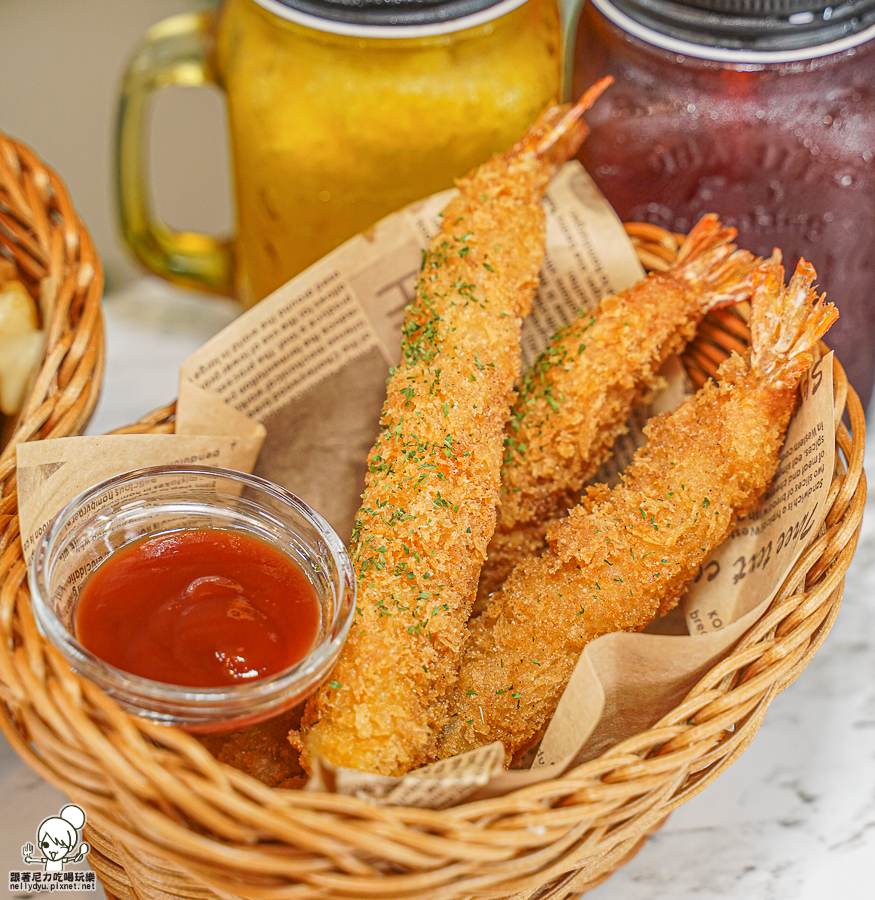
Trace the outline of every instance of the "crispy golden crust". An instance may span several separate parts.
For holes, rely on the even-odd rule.
[[[330,681],[308,705],[302,730],[305,765],[317,753],[335,764],[388,775],[400,775],[426,761],[446,720],[446,696],[455,679],[480,569],[494,527],[504,428],[520,363],[519,338],[521,318],[529,311],[544,251],[544,217],[540,200],[557,165],[575,151],[585,131],[577,118],[562,120],[568,108],[551,108],[518,145],[459,182],[459,194],[444,211],[442,228],[424,257],[415,300],[408,311],[403,330],[402,359],[389,381],[378,440],[369,457],[367,481],[350,548],[358,580],[357,613],[346,645]]]
[[[549,550],[540,558],[520,563],[490,603],[484,617],[474,625],[451,702],[452,717],[439,745],[439,757],[447,757],[497,739],[504,743],[509,758],[532,741],[550,717],[585,644],[608,632],[640,630],[657,614],[671,609],[703,559],[725,538],[735,517],[751,510],[772,479],[795,400],[797,381],[810,362],[810,348],[834,319],[834,309],[811,305],[811,273],[799,274],[783,293],[772,261],[771,270],[760,277],[756,302],[762,322],[782,324],[784,337],[753,332],[753,356],[762,358],[757,366],[734,356],[722,366],[720,386],[710,383],[671,414],[658,417],[648,425],[648,443],[637,453],[617,488],[593,487],[584,502],[548,531]],[[790,309],[789,296],[805,300]]]
[[[490,544],[479,587],[481,601],[500,586],[516,563],[542,552],[548,526],[574,505],[584,484],[591,479],[624,429],[633,408],[655,384],[657,371],[672,354],[682,351],[703,315],[712,307],[749,296],[756,258],[730,244],[737,231],[722,226],[715,215],[703,216],[689,235],[672,270],[664,273],[653,273],[621,293],[604,298],[596,310],[584,313],[556,334],[525,377],[507,427],[501,498],[496,531]]]
[[[257,779],[270,787],[291,788],[300,788],[306,780],[306,776],[300,764],[299,755],[287,738],[289,732],[299,726],[304,707],[300,706],[267,721],[232,733],[204,736],[199,740],[219,761],[234,767]]]

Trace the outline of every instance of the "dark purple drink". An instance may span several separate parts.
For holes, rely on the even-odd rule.
[[[771,32],[762,19],[741,29],[736,15],[730,28],[720,29],[724,16],[673,3],[645,0],[640,4],[646,13],[634,18],[640,0],[590,0],[581,12],[576,35],[573,82],[574,95],[605,73],[617,80],[587,117],[592,131],[579,156],[623,221],[646,221],[685,233],[703,213],[713,211],[739,230],[738,244],[764,256],[779,246],[788,270],[803,256],[815,265],[820,286],[842,314],[827,338],[865,404],[869,401],[875,375],[875,2],[863,0],[851,5],[857,13],[836,24],[837,11],[792,11]],[[683,12],[680,27],[668,21]],[[793,28],[793,18],[808,29]]]

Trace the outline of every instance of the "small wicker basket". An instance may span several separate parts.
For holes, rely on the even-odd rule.
[[[866,494],[863,470],[864,415],[859,401],[836,362],[834,404],[837,429],[837,458],[825,528],[792,570],[766,614],[669,714],[658,723],[561,777],[497,798],[439,810],[378,806],[358,798],[324,793],[274,790],[217,761],[190,736],[126,714],[90,683],[80,680],[38,633],[32,617],[15,514],[4,525],[0,563],[0,725],[17,752],[40,774],[88,811],[89,861],[110,893],[124,900],[243,897],[264,900],[360,900],[364,898],[478,898],[567,898],[594,887],[630,858],[669,813],[708,785],[743,752],[758,730],[770,702],[801,673],[829,631],[839,607],[845,575],[856,546]],[[724,311],[709,317],[686,357],[694,381],[703,381],[731,349],[743,349],[749,336],[743,315]],[[663,269],[677,252],[679,238],[652,226],[628,226],[645,266]],[[173,407],[167,407],[124,431],[144,433],[173,431]],[[100,338],[80,324],[70,344],[99,345]],[[14,510],[14,473],[5,469],[3,495]],[[78,381],[81,390],[94,391],[93,381]],[[34,437],[58,433],[46,427]]]
[[[0,133],[0,255],[14,263],[16,274],[38,304],[46,339],[43,363],[31,383],[20,413],[4,425],[4,442],[0,455],[0,526],[3,530],[0,547],[4,552],[3,587],[8,588],[7,572],[11,568],[23,575],[20,547],[14,551],[18,530],[15,484],[15,446],[21,442],[79,434],[85,427],[97,402],[102,380],[104,352],[102,312],[103,270],[90,236],[74,209],[66,187],[57,174],[44,164],[32,150]]]

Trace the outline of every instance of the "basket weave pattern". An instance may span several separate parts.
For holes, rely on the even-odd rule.
[[[680,704],[656,724],[561,777],[493,799],[467,803],[445,810],[381,807],[357,798],[324,793],[273,790],[218,762],[189,735],[127,715],[92,685],[79,679],[37,632],[30,607],[15,516],[5,526],[0,572],[0,725],[19,754],[40,774],[88,811],[91,864],[109,891],[125,900],[235,897],[306,900],[424,897],[430,900],[568,898],[595,886],[631,857],[668,814],[708,785],[744,751],[758,730],[771,700],[801,673],[829,631],[839,608],[845,575],[856,547],[866,494],[863,460],[865,423],[861,404],[837,362],[834,370],[837,453],[825,527],[788,576],[769,609],[723,661],[713,667]],[[723,310],[709,316],[685,359],[694,382],[704,381],[731,349],[744,349],[749,335],[743,313]],[[678,249],[678,237],[648,225],[627,227],[647,268],[666,268]],[[173,431],[173,407],[167,407],[124,431],[143,433]],[[4,495],[14,503],[14,474],[5,479]]]
[[[4,485],[4,499],[14,471],[15,445],[20,442],[79,434],[84,428],[97,401],[102,379],[104,358],[103,330],[100,306],[103,288],[103,270],[90,236],[75,211],[68,190],[57,174],[41,161],[32,150],[0,133],[0,254],[14,261],[18,276],[38,302],[47,339],[44,360],[0,456],[0,480]],[[3,503],[2,513],[15,510],[14,496],[11,503]]]

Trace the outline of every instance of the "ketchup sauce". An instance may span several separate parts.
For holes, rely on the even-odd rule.
[[[316,590],[300,567],[286,553],[251,535],[236,531],[210,530],[185,530],[143,537],[112,554],[86,579],[75,612],[75,632],[79,643],[102,660],[129,673],[164,683],[196,687],[222,687],[275,674],[302,660],[315,644],[320,623],[320,605]]]

